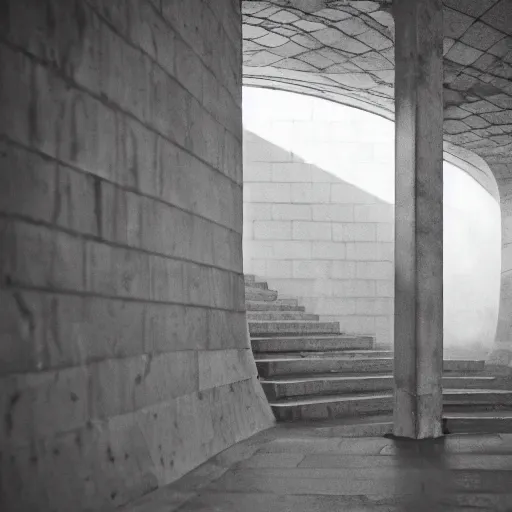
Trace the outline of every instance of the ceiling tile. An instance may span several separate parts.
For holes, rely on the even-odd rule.
[[[504,33],[493,28],[479,21],[477,21],[465,32],[460,40],[462,42],[480,50],[487,50],[497,42],[505,37]],[[512,23],[512,18],[509,22]]]
[[[512,1],[508,0],[501,0],[493,7],[482,16],[481,20],[495,28],[504,32],[512,36]]]
[[[454,9],[462,12],[476,18],[482,14],[495,4],[499,0],[444,0],[444,4]]]
[[[460,38],[471,25],[475,21],[472,17],[451,9],[444,7],[443,14],[444,36],[456,39]]]

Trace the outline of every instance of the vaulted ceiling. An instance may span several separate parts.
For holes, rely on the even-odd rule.
[[[244,84],[278,88],[315,95],[366,109],[392,118],[394,107],[394,26],[391,1],[335,0],[278,0],[266,1],[244,0],[242,4],[244,49]],[[477,161],[473,154],[480,156],[488,163],[497,180],[502,200],[512,195],[512,0],[444,0],[444,100],[445,108],[444,135],[447,147],[467,161]]]

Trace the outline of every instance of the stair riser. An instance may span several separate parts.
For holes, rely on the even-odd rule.
[[[323,380],[303,382],[279,383],[269,383],[262,380],[262,385],[268,399],[271,400],[303,396],[369,392],[380,391],[387,391],[392,392],[394,387],[393,376],[386,376],[371,378],[363,378],[344,380]],[[508,397],[504,399],[499,395],[475,395],[467,396],[463,395],[455,396],[445,394],[444,403],[451,403],[455,401],[458,403],[476,403],[481,402],[488,403],[500,403],[500,400],[507,404],[511,403],[512,398]],[[448,378],[443,378],[443,384],[444,388],[475,389],[483,386],[476,378],[474,383],[466,383],[464,386],[456,385],[456,379]]]
[[[443,379],[443,388],[460,389],[490,389],[496,387],[495,379],[482,378],[478,376],[463,378],[458,378],[450,376],[444,376]]]
[[[299,356],[310,359],[325,359],[331,357],[342,357],[346,359],[359,359],[363,358],[370,359],[386,357],[389,357],[389,353],[385,352],[369,350],[371,351],[359,350],[354,351],[342,350],[322,351],[308,351],[269,353],[258,353],[257,358],[260,360],[265,359],[274,360],[278,358],[286,359],[291,357],[295,358]]]
[[[452,419],[448,418],[446,423],[449,433],[462,433],[469,434],[473,433],[486,434],[491,434],[496,433],[501,434],[508,433],[512,433],[512,418],[502,418],[484,419],[480,418],[468,419]]]
[[[319,316],[315,314],[311,314],[303,312],[247,312],[247,317],[248,321],[282,321],[297,320],[302,321],[319,321]]]
[[[339,329],[339,324],[336,322],[316,322],[308,323],[292,322],[288,324],[277,322],[265,322],[259,323],[253,322],[249,322],[249,330],[251,337],[299,336],[304,335],[340,334]]]
[[[302,396],[351,393],[379,391],[391,391],[393,387],[393,379],[384,377],[383,378],[350,380],[344,381],[331,381],[325,380],[321,381],[277,384],[273,383],[272,384],[262,381],[262,385],[266,395],[269,400]]]
[[[322,423],[318,423],[319,427],[314,427],[309,424],[309,432],[313,435],[318,435],[330,437],[380,437],[393,432],[393,426],[392,422],[383,420],[381,423],[365,423],[365,417],[361,417],[360,423],[343,425],[343,423],[332,427],[324,427]],[[447,419],[447,426],[450,434],[470,434],[474,433],[485,434],[489,434],[512,433],[512,418],[504,418],[500,419],[469,419],[465,420],[455,419]],[[492,506],[492,502],[486,502],[487,506]],[[497,511],[500,506],[496,506]]]
[[[468,400],[455,403],[445,403],[446,411],[453,412],[466,411],[469,409],[472,413],[483,412],[494,412],[498,415],[504,411],[510,411],[512,405],[509,401],[507,404],[489,403],[473,402],[468,399]]]
[[[257,303],[255,302],[246,302],[246,310],[249,312],[263,311],[267,312],[272,311],[295,312],[305,312],[305,306],[299,306],[284,304],[277,303],[279,299],[274,302]]]
[[[323,339],[319,338],[315,339],[298,338],[294,339],[284,339],[277,338],[270,340],[262,340],[252,339],[252,349],[255,353],[268,352],[266,353],[280,352],[324,351],[339,350],[370,350],[373,346],[373,341],[371,338]]]
[[[358,360],[346,359],[340,360],[325,358],[311,358],[307,359],[289,361],[257,362],[257,366],[261,376],[265,377],[270,377],[276,375],[330,373],[383,373],[392,372],[393,368],[393,359],[366,359]],[[462,372],[481,371],[484,367],[480,362],[467,361],[469,362],[444,361],[444,371],[450,372],[451,371]]]
[[[281,407],[271,406],[277,421],[298,421],[302,420],[313,421],[322,421],[334,419],[352,417],[361,415],[380,414],[390,414],[393,409],[393,398],[373,398],[365,400],[359,400],[340,402],[311,404],[287,407]],[[453,420],[455,424],[459,423],[458,427],[454,426],[451,428],[461,428],[464,423],[472,423],[464,420]],[[472,406],[471,410],[476,412],[492,410]],[[505,418],[500,421],[506,423]],[[499,411],[496,412],[499,417]],[[512,419],[509,420],[512,425]],[[480,419],[480,423],[484,423]]]
[[[449,405],[471,405],[471,407],[477,406],[490,407],[491,409],[496,408],[510,408],[512,404],[512,394],[508,395],[488,393],[483,393],[463,395],[457,394],[452,395],[448,393],[443,396],[444,404]]]
[[[249,289],[245,288],[245,300],[247,301],[251,300],[256,301],[275,301],[277,298],[277,292],[268,290],[262,290],[255,288]]]
[[[373,360],[369,359],[361,360],[352,360],[348,359],[344,360],[318,359],[304,359],[306,360],[288,361],[257,362],[257,367],[260,375],[266,378],[272,376],[296,374],[332,373],[378,373],[391,372],[393,367],[393,360]]]
[[[392,409],[392,398],[376,398],[366,400],[319,404],[312,404],[290,407],[272,407],[275,416],[278,421],[286,421],[307,420],[311,421],[320,420],[326,420],[368,414],[372,414],[389,413]]]

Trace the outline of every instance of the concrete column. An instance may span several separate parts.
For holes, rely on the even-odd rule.
[[[417,439],[442,436],[443,301],[443,211],[442,202],[443,188],[442,171],[443,89],[442,43],[443,35],[442,0],[395,0],[393,4],[396,31],[395,42],[396,69],[395,90],[396,130],[395,298],[395,369],[394,435]]]

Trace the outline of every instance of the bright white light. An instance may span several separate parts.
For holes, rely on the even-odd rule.
[[[370,113],[317,98],[285,92],[245,87],[243,93],[243,110],[244,128],[273,144],[293,153],[300,158],[365,191],[387,202],[394,203],[394,123]],[[456,167],[445,162],[444,167],[444,264],[445,346],[488,346],[493,342],[498,312],[501,262],[501,220],[499,203],[472,178]]]

